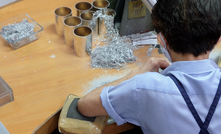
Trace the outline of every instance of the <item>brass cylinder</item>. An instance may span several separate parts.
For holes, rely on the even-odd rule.
[[[98,32],[98,26],[97,21],[95,22],[91,22],[93,21],[93,17],[94,11],[85,11],[80,14],[80,18],[82,19],[82,25],[84,25],[90,27],[92,30],[92,39],[94,39],[96,37],[97,33],[95,32]]]
[[[108,6],[109,8],[110,2],[106,0],[96,0],[92,2],[93,7],[92,10],[94,11],[101,10],[102,14],[105,14],[107,9]],[[100,36],[102,34],[98,32],[101,30],[98,28],[102,27],[99,25],[100,21],[102,21],[102,19],[101,18],[97,18],[96,23],[97,27],[94,32],[95,32],[96,36]]]
[[[80,17],[75,16],[71,16],[66,18],[65,17],[64,22],[65,26],[64,35],[66,45],[72,48],[74,48],[74,36],[73,31],[76,27],[81,25],[82,21]]]
[[[90,55],[91,54],[92,42],[92,29],[90,27],[84,26],[78,26],[80,27],[76,27],[73,32],[74,32],[74,48],[76,56],[81,57],[86,57]]]
[[[72,16],[72,10],[68,7],[60,7],[58,8],[54,11],[55,15],[55,23],[56,31],[57,35],[63,37],[64,33],[64,24],[63,22],[66,17]]]
[[[91,22],[93,18],[94,11],[85,11],[80,14],[80,18],[82,19],[82,25],[89,26],[90,27]]]
[[[106,34],[107,30],[107,28],[105,22],[107,18],[103,18],[99,19],[99,25],[98,23],[99,29],[98,27],[99,31],[100,32],[98,32],[100,36],[102,36]],[[113,17],[113,19],[107,21],[112,22],[113,25],[114,23],[114,18],[116,16],[116,12],[112,9],[107,9],[105,12],[106,15],[111,16]],[[115,25],[111,26],[114,27],[114,26]]]
[[[100,10],[102,10],[103,13],[105,10],[106,9],[108,9],[106,8],[110,6],[110,2],[106,0],[96,0],[92,2],[93,7],[93,11]]]
[[[114,17],[116,16],[116,14],[115,10],[108,8],[105,13],[106,15]]]
[[[87,2],[78,2],[75,6],[75,7],[77,11],[77,16],[78,16],[84,11],[88,11],[92,9],[92,7],[91,3]]]

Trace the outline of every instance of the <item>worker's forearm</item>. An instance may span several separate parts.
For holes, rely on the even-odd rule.
[[[114,81],[110,83],[108,83],[102,86],[95,89],[91,92],[80,99],[78,103],[78,110],[84,115],[89,117],[98,116],[104,116],[108,115],[106,111],[102,105],[100,97],[101,91],[102,91],[104,87],[113,86],[115,86],[119,84],[128,79],[132,78],[134,75],[132,71],[131,73],[130,73],[124,77],[120,79]]]
[[[100,95],[104,87],[111,86],[115,86],[121,83],[126,80],[130,79],[137,74],[141,74],[149,71],[153,72],[157,72],[159,69],[160,68],[165,68],[169,66],[170,64],[167,60],[159,58],[150,58],[146,63],[145,65],[140,67],[139,69],[131,71],[129,74],[124,77],[120,79],[107,84],[95,89],[96,90],[94,90],[79,100],[78,105],[78,109],[83,115],[88,116],[96,116],[107,115],[107,113],[103,106],[102,105]]]

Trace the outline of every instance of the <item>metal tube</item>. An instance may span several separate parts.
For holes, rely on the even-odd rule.
[[[93,15],[94,11],[85,11],[80,14],[80,18],[82,19],[82,25],[89,26],[90,28],[90,24],[93,18]]]
[[[87,2],[78,2],[75,6],[75,7],[77,11],[77,16],[78,16],[84,11],[88,11],[92,9],[92,7],[91,3]]]
[[[105,22],[106,20],[105,19],[107,18],[100,18],[99,21],[99,25],[98,23],[99,29],[98,27],[99,31],[99,35],[103,36],[104,35],[106,34],[107,30]],[[111,16],[113,17],[113,21],[111,18],[111,20],[107,20],[113,22],[114,25],[114,17],[116,16],[116,12],[112,9],[107,9],[105,12],[106,15]]]
[[[99,29],[98,28],[97,20],[95,26],[94,23],[91,21],[93,21],[93,17],[94,11],[85,11],[80,14],[80,18],[82,19],[82,25],[90,27],[92,30],[92,38],[93,40],[96,36],[97,34],[98,36],[98,30],[95,29]]]
[[[76,27],[73,32],[74,32],[74,48],[76,56],[81,57],[86,57],[90,55],[91,54],[92,42],[92,29],[86,26],[78,26],[80,27]]]
[[[64,22],[65,26],[64,35],[66,45],[71,47],[74,48],[74,36],[73,31],[76,27],[81,25],[82,21],[80,17],[75,16],[71,16],[66,18],[65,17]]]
[[[110,6],[110,2],[106,0],[96,0],[92,2],[93,8],[92,10],[94,11],[98,10],[102,10],[102,13],[106,12],[105,11],[105,9],[108,9],[106,8]]]
[[[102,14],[106,14],[105,13],[107,9],[108,6],[109,8],[110,2],[106,0],[96,0],[92,2],[93,8],[92,10],[94,11],[101,10]],[[100,25],[99,24],[101,20],[102,22],[101,18],[98,18],[96,21],[97,28],[96,26],[95,32],[96,36],[102,35],[101,34],[100,32],[99,34],[100,29],[99,31]]]
[[[66,17],[72,16],[72,10],[68,7],[60,7],[58,8],[54,11],[55,15],[55,23],[56,31],[57,35],[63,37],[64,33],[64,24],[63,22]]]

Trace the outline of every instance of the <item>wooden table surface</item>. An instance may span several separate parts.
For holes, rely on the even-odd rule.
[[[127,65],[125,69],[118,70],[112,69],[94,69],[90,67],[90,57],[86,58],[79,58],[74,54],[74,50],[65,45],[64,39],[56,35],[54,22],[55,22],[54,10],[59,7],[64,6],[70,7],[73,11],[73,15],[76,15],[75,5],[79,0],[23,0],[0,8],[0,22],[22,13],[26,13],[42,26],[44,29],[39,40],[18,49],[14,50],[1,40],[0,41],[0,74],[7,83],[12,88],[14,95],[14,101],[5,105],[0,108],[0,120],[11,134],[29,134],[33,132],[36,127],[42,123],[52,114],[62,107],[68,94],[73,94],[83,96],[91,90],[98,86],[122,77],[128,73],[133,69],[143,64],[148,57],[145,55],[148,47],[142,47],[134,52],[138,59],[135,63]],[[156,49],[153,54],[154,55],[158,56]],[[87,0],[88,2],[92,2],[92,0]]]
[[[0,41],[0,74],[7,83],[12,88],[14,95],[14,101],[5,105],[0,108],[0,120],[11,134],[29,134],[33,132],[35,128],[45,121],[52,114],[62,107],[68,94],[74,94],[80,96],[84,95],[96,87],[122,77],[128,73],[133,69],[137,68],[143,64],[148,58],[146,55],[147,47],[142,47],[134,51],[134,54],[139,58],[134,64],[128,64],[125,69],[118,70],[112,69],[94,69],[90,67],[90,57],[86,58],[79,58],[74,54],[74,50],[65,45],[63,38],[56,35],[54,22],[55,22],[54,10],[58,7],[65,6],[72,8],[74,16],[76,13],[74,6],[79,0],[23,0],[16,3],[11,4],[0,9],[0,22],[22,13],[26,13],[41,25],[44,29],[39,40],[25,46],[16,50],[14,50],[1,40]],[[164,56],[158,54],[156,48],[153,53],[154,57]],[[87,0],[88,2],[92,2],[92,0]]]

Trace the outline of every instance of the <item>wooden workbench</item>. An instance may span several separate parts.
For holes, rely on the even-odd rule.
[[[138,58],[137,62],[132,64],[128,64],[125,69],[119,70],[92,69],[90,66],[90,58],[79,58],[74,54],[74,50],[65,45],[64,39],[56,35],[54,22],[55,22],[54,10],[58,7],[65,6],[72,8],[74,16],[76,14],[75,5],[79,0],[23,0],[18,2],[8,5],[0,9],[0,22],[22,13],[26,13],[42,26],[44,29],[39,40],[16,50],[14,50],[1,40],[0,41],[0,74],[7,83],[12,88],[14,95],[14,101],[5,105],[0,108],[0,120],[11,134],[31,134],[37,126],[38,126],[52,114],[62,107],[68,94],[74,94],[79,96],[83,96],[98,85],[103,84],[98,81],[105,83],[124,76],[133,69],[141,65],[147,58],[146,53],[148,47],[145,47],[135,50],[135,54]],[[153,51],[156,56],[158,51]],[[88,2],[92,2],[92,0],[87,0]]]
[[[59,109],[63,106],[66,98],[69,94],[74,94],[80,96],[84,95],[94,88],[102,84],[124,76],[132,70],[143,64],[148,58],[146,55],[147,47],[143,47],[134,51],[138,59],[135,63],[127,65],[125,69],[117,70],[94,69],[90,67],[90,58],[79,58],[74,54],[74,50],[65,45],[63,38],[56,36],[54,22],[55,22],[54,11],[57,7],[64,6],[70,7],[73,11],[74,16],[76,12],[74,7],[78,0],[23,0],[16,3],[11,4],[0,9],[0,22],[22,13],[26,13],[41,25],[44,29],[39,40],[16,50],[14,50],[8,46],[0,39],[0,74],[12,89],[14,94],[14,101],[5,105],[0,108],[0,120],[11,134],[29,134],[33,132],[37,126],[38,126]],[[155,49],[152,56],[160,56]],[[92,2],[92,0],[87,0],[88,2]]]

